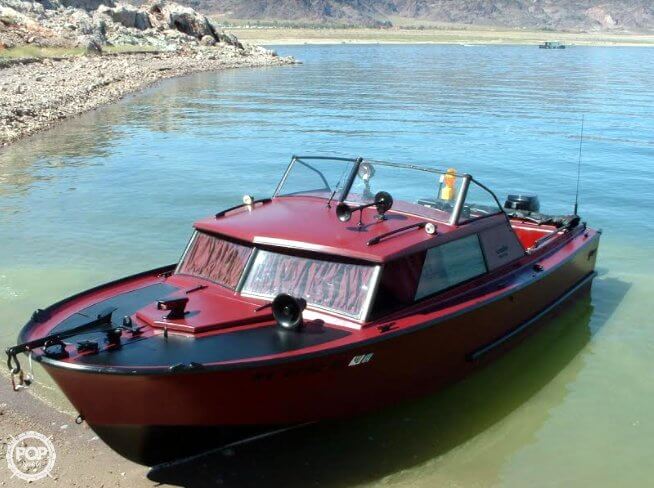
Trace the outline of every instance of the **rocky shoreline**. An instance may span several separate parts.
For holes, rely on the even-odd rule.
[[[167,52],[145,53],[90,57],[83,56],[60,59],[40,59],[13,65],[0,70],[0,146],[4,146],[21,138],[47,128],[59,121],[91,110],[149,86],[159,80],[197,72],[244,67],[276,66],[295,63],[295,59],[273,56],[269,51],[254,47],[242,49],[229,45],[218,45],[213,47]]]
[[[0,146],[5,146],[21,138],[51,126],[58,121],[72,117],[119,99],[163,79],[199,72],[244,67],[276,66],[296,63],[293,58],[277,56],[274,52],[261,47],[242,44],[234,35],[226,32],[209,18],[187,7],[165,0],[153,0],[138,7],[112,0],[0,0]],[[26,47],[33,49],[75,51],[85,53],[75,55],[16,58],[5,54]]]

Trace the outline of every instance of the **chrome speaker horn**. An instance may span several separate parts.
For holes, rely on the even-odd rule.
[[[339,221],[343,222],[347,222],[351,219],[352,213],[352,209],[346,204],[342,202],[337,205],[336,210],[336,214]]]
[[[302,312],[306,307],[306,300],[294,297],[285,293],[279,293],[274,299],[271,305],[273,316],[279,326],[287,330],[296,330],[302,326],[303,322]]]
[[[389,210],[392,208],[393,203],[393,199],[390,193],[384,191],[380,191],[375,194],[374,201],[375,206],[379,215],[382,216]]]

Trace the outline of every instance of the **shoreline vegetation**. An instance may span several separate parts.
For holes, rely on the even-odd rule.
[[[474,45],[537,45],[547,41],[559,41],[568,46],[645,46],[654,47],[654,33],[649,34],[613,33],[606,32],[580,33],[544,31],[514,30],[466,26],[440,27],[427,26],[388,28],[390,29],[345,27],[317,28],[286,26],[277,27],[264,25],[240,25],[234,24],[228,28],[242,41],[257,45],[345,44],[451,44]]]

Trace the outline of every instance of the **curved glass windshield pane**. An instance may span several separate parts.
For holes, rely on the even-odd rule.
[[[312,158],[302,159],[297,158],[293,161],[285,178],[275,196],[287,196],[304,195],[328,198],[332,196],[335,201],[340,200],[344,187],[347,183],[356,163],[351,160],[325,159]]]
[[[503,211],[493,196],[489,191],[478,184],[475,180],[471,180],[470,184],[467,191],[466,196],[459,219],[459,223],[465,223],[483,217],[500,213]]]
[[[354,318],[361,318],[366,299],[371,291],[374,267],[370,266],[299,257],[262,250],[258,250],[241,291],[245,294],[271,298],[282,292],[305,299],[309,305],[335,311]]]
[[[412,214],[443,222],[449,222],[455,207],[463,182],[463,177],[457,175],[456,169],[452,168],[443,173],[381,163],[364,161],[361,165],[345,201],[356,203],[371,203],[374,199],[374,195],[380,191],[388,191],[392,196],[394,201],[392,209]]]

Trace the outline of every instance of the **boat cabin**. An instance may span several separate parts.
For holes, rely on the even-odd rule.
[[[246,195],[243,204],[196,223],[194,233],[173,275],[188,287],[197,286],[213,287],[230,300],[229,317],[222,321],[222,327],[232,324],[256,303],[266,304],[281,293],[306,300],[306,315],[348,327],[361,328],[413,306],[488,284],[489,275],[497,275],[517,264],[546,237],[556,232],[556,226],[530,222],[526,211],[522,218],[511,219],[493,192],[469,175],[451,168],[445,171],[411,165],[359,159],[315,157],[293,157],[272,197],[257,201]],[[198,332],[218,327],[214,320],[211,326],[197,322],[193,331]]]

